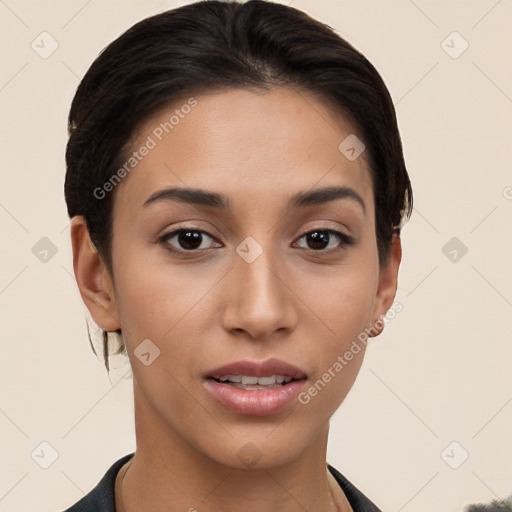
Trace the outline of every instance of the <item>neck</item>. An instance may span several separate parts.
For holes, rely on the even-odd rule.
[[[301,512],[308,510],[327,512],[348,512],[352,510],[341,489],[327,469],[326,458],[328,423],[312,444],[298,457],[280,464],[262,468],[236,468],[220,463],[199,450],[166,426],[163,422],[140,396],[134,382],[135,416],[137,447],[134,457],[119,471],[115,489],[116,511],[121,512],[133,512],[139,510],[151,510],[155,512],[210,512],[221,510],[228,512],[243,510],[247,512],[259,512],[263,510],[279,510],[285,512]]]

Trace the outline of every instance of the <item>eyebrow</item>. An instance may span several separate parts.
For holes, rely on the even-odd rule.
[[[174,187],[155,191],[143,204],[142,207],[146,207],[152,204],[163,201],[177,201],[207,207],[223,209],[229,208],[229,197],[221,193],[213,192],[198,188]],[[346,186],[330,186],[323,188],[300,192],[292,196],[289,200],[288,204],[290,208],[302,208],[310,206],[317,205],[339,199],[347,199],[356,201],[362,208],[363,211],[366,215],[366,208],[363,198],[353,189]]]

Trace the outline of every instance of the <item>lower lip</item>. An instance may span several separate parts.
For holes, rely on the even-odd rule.
[[[281,411],[297,399],[297,397],[305,385],[307,379],[292,381],[285,385],[276,388],[249,390],[242,389],[218,382],[210,378],[205,381],[206,389],[210,392],[217,401],[226,408],[236,413],[246,415],[259,416],[275,414]]]

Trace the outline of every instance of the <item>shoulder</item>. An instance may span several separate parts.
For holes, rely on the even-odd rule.
[[[76,503],[63,512],[115,512],[115,500],[114,487],[116,477],[120,469],[135,453],[131,453],[122,457],[111,466],[96,486],[92,490]]]
[[[347,498],[354,512],[380,512],[382,511],[360,491],[354,486],[336,469],[328,464],[328,468],[330,472],[339,484]]]

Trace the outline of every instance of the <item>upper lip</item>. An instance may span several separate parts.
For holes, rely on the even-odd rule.
[[[259,361],[243,360],[229,363],[208,372],[206,377],[216,379],[228,375],[237,375],[261,377],[268,377],[274,375],[279,375],[296,379],[302,379],[307,377],[305,372],[293,365],[278,359],[272,358],[267,360]]]

